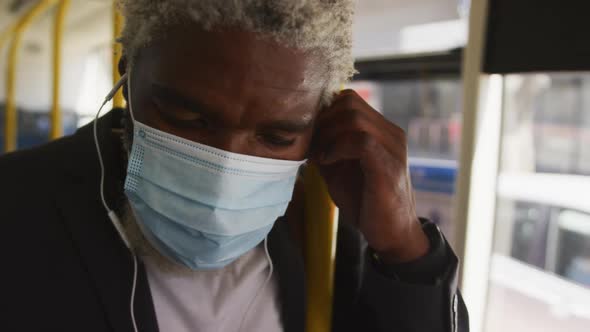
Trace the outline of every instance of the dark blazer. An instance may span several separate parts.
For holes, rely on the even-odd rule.
[[[80,129],[75,135],[63,138],[35,149],[25,150],[0,157],[0,249],[2,269],[0,280],[0,329],[8,331],[133,331],[129,307],[133,267],[131,256],[110,222],[100,201],[98,160],[93,140],[92,125]],[[336,268],[333,331],[467,331],[467,313],[456,287],[457,261],[454,256],[439,278],[431,284],[417,284],[405,283],[383,273],[365,256],[362,238],[357,231],[342,225],[339,229]],[[286,332],[304,331],[304,267],[300,251],[292,240],[285,222],[277,221],[269,236],[269,250],[278,276],[282,323]],[[107,200],[111,206],[118,206],[117,197],[121,197],[125,169],[119,158],[120,142],[110,129],[120,127],[120,112],[115,109],[99,120],[99,137],[106,167],[105,189]],[[135,305],[136,320],[140,331],[150,332],[159,330],[145,271],[140,262]]]

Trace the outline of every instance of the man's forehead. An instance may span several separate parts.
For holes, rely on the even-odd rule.
[[[237,80],[245,81],[265,89],[305,91],[322,89],[325,82],[321,74],[321,65],[316,58],[302,51],[283,46],[272,39],[265,37],[253,32],[229,30],[220,30],[204,31],[198,27],[180,29],[175,28],[170,31],[169,37],[162,40],[145,49],[141,57],[156,66],[156,70],[164,71],[188,82],[193,78],[204,78],[210,80],[211,84],[230,86]]]

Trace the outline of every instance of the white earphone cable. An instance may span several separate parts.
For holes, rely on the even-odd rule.
[[[134,302],[136,290],[137,277],[138,273],[138,265],[137,256],[133,253],[132,253],[134,265],[132,288],[130,302],[130,308],[131,318],[134,330],[134,332],[138,332],[138,329],[135,317],[134,308]]]
[[[100,107],[97,113],[93,122],[93,132],[95,145],[97,152],[100,168],[100,195],[102,203],[104,207],[107,211],[108,214],[112,211],[107,204],[104,195],[104,179],[105,171],[100,146],[98,141],[97,126],[99,116],[101,111],[104,106],[108,101],[106,98]]]
[[[240,322],[238,331],[242,331],[243,325],[251,309],[259,295],[264,289],[269,282],[272,276],[274,268],[272,260],[269,253],[268,246],[268,236],[264,240],[264,248],[266,257],[269,264],[269,271],[265,280],[258,289],[256,293],[252,299],[249,303],[245,312]]]
[[[138,330],[135,318],[134,308],[134,304],[137,280],[138,268],[138,264],[137,257],[134,252],[121,224],[118,217],[114,211],[110,209],[106,201],[104,193],[104,189],[105,169],[99,142],[98,137],[98,131],[97,126],[99,117],[102,109],[127,80],[127,75],[125,73],[105,98],[97,113],[93,122],[93,132],[94,140],[100,167],[100,195],[102,203],[110,220],[128,249],[129,249],[133,259],[134,268],[133,272],[132,287],[130,298],[130,313],[133,326],[134,332],[138,332]]]

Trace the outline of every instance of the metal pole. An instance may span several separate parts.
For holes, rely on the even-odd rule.
[[[471,331],[483,331],[484,324],[488,279],[488,274],[493,236],[495,197],[495,182],[497,174],[497,164],[499,153],[500,116],[502,109],[501,103],[503,82],[500,77],[486,77],[482,75],[489,0],[477,0],[471,2],[469,21],[469,37],[464,53],[462,72],[463,76],[463,111],[460,158],[455,209],[455,227],[456,251],[462,263],[461,280],[461,288],[469,307]]]
[[[41,0],[30,9],[16,24],[14,30],[14,34],[8,56],[7,70],[6,93],[5,128],[5,133],[4,152],[10,152],[16,149],[17,145],[17,114],[15,98],[16,69],[18,57],[18,50],[22,39],[22,35],[26,28],[31,25],[35,17],[57,2],[57,0]]]
[[[305,214],[304,233],[305,245],[304,249],[306,280],[307,308],[306,321],[306,332],[327,332],[331,331],[333,295],[333,280],[335,268],[336,239],[338,224],[338,210],[330,198],[327,187],[318,170],[314,165],[309,165],[304,171],[305,199]]]
[[[459,169],[457,181],[457,192],[455,204],[455,230],[454,234],[455,244],[455,250],[459,258],[463,260],[465,256],[465,245],[468,215],[471,184],[472,164],[475,152],[476,129],[478,122],[478,106],[480,87],[480,77],[482,69],[483,57],[487,19],[487,10],[488,0],[478,0],[471,3],[469,22],[469,33],[468,42],[465,49],[462,67],[463,91],[463,110]]]
[[[53,58],[53,85],[52,108],[50,116],[51,120],[50,139],[54,139],[59,138],[63,134],[61,110],[59,105],[60,101],[61,58],[61,52],[63,29],[66,13],[70,5],[71,0],[61,0],[58,6],[55,16],[54,29]]]
[[[15,24],[11,24],[9,27],[0,34],[0,55],[2,54],[1,52],[5,43],[6,42],[7,42],[14,31]],[[7,116],[5,114],[5,121],[7,120]],[[6,96],[6,99],[8,99],[8,96]],[[6,124],[5,126],[5,132],[6,130]],[[6,109],[3,111],[7,112]]]
[[[124,20],[120,12],[117,7],[116,0],[113,3],[113,57],[112,70],[113,84],[117,83],[121,77],[119,72],[118,67],[119,62],[122,55],[122,45],[119,43],[117,41],[121,33],[123,26]],[[113,98],[113,107],[117,108],[121,108],[125,107],[125,101],[122,93],[122,89],[119,89]]]
[[[10,25],[9,27],[0,34],[0,49],[1,51],[3,47],[5,42],[7,41],[12,34],[14,30],[14,25]]]

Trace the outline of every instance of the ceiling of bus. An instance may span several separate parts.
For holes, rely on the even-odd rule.
[[[357,5],[355,22],[353,28],[353,54],[356,58],[396,54],[404,51],[404,43],[408,35],[416,41],[414,30],[410,29],[411,34],[407,34],[406,28],[413,28],[425,23],[455,20],[459,17],[457,10],[458,0],[355,0]],[[68,69],[64,71],[64,91],[70,92],[62,96],[64,107],[71,109],[79,107],[81,83],[84,79],[87,68],[93,68],[91,59],[100,59],[101,63],[97,72],[103,69],[109,72],[112,37],[111,28],[112,0],[72,0],[71,7],[66,17],[63,50],[63,57]],[[19,78],[17,82],[17,103],[24,108],[33,110],[47,109],[51,99],[49,87],[51,83],[51,35],[55,8],[39,16],[23,36],[22,50],[19,54]],[[0,0],[0,33],[18,18],[22,16],[37,0]],[[0,77],[4,76],[7,48],[3,47],[0,54]],[[93,89],[99,94],[104,90],[108,90],[108,79],[105,88],[95,83]],[[4,80],[0,80],[0,103],[4,93]],[[428,40],[437,40],[443,38],[434,38],[428,33]]]
[[[67,28],[76,28],[88,20],[97,16],[101,16],[111,9],[111,0],[73,0],[68,11],[67,20]],[[0,0],[0,28],[3,29],[14,22],[18,17],[26,12],[37,0]],[[53,14],[55,9],[51,9],[45,13],[31,26],[30,30],[42,32],[49,28],[52,21]]]
[[[402,12],[406,13],[408,9],[432,6],[428,3],[437,3],[435,12],[439,12],[441,16],[449,15],[444,13],[449,10],[440,10],[448,7],[452,12],[457,3],[457,0],[356,0],[356,11],[358,16],[368,16],[379,13],[390,13],[394,18],[397,12]],[[105,11],[110,9],[112,2],[111,0],[73,0],[70,8],[68,12],[68,21],[71,28],[75,28],[77,23],[82,24],[86,19],[97,16],[97,12],[101,14]],[[23,14],[36,0],[0,0],[0,29],[4,28],[14,21],[18,16]],[[47,27],[43,24],[49,24],[51,20],[42,18],[30,28],[42,31]],[[51,10],[42,15],[48,18],[52,16],[53,11]],[[405,14],[404,20],[408,19]]]
[[[25,10],[38,0],[0,0],[0,27],[2,28],[14,20],[19,15],[25,12]],[[87,14],[92,13],[98,9],[111,6],[111,0],[73,0],[71,8],[69,10],[68,14],[76,18],[84,18]],[[366,12],[382,10],[386,8],[405,6],[404,3],[410,2],[407,0],[365,0],[359,1],[357,0],[357,11]],[[50,15],[48,13],[44,15]]]
[[[353,31],[353,54],[357,57],[391,55],[407,52],[408,36],[411,36],[411,42],[417,40],[412,28],[432,22],[445,22],[459,19],[457,8],[458,0],[356,0],[356,16]],[[93,35],[92,41],[96,47],[106,46],[110,41],[110,24],[106,23],[110,21],[111,16],[112,0],[72,0],[70,8],[66,17],[66,38],[76,42]],[[52,27],[55,8],[42,14],[26,32],[24,36],[24,46],[30,51],[47,49],[50,45]],[[0,32],[16,21],[18,17],[22,16],[37,0],[0,0]],[[430,48],[437,52],[439,48],[451,48],[462,43],[453,41],[439,45],[421,47],[420,51]],[[430,36],[432,28],[424,32],[429,36],[426,41],[441,40],[450,33],[434,38]],[[432,27],[437,31],[442,29]]]

